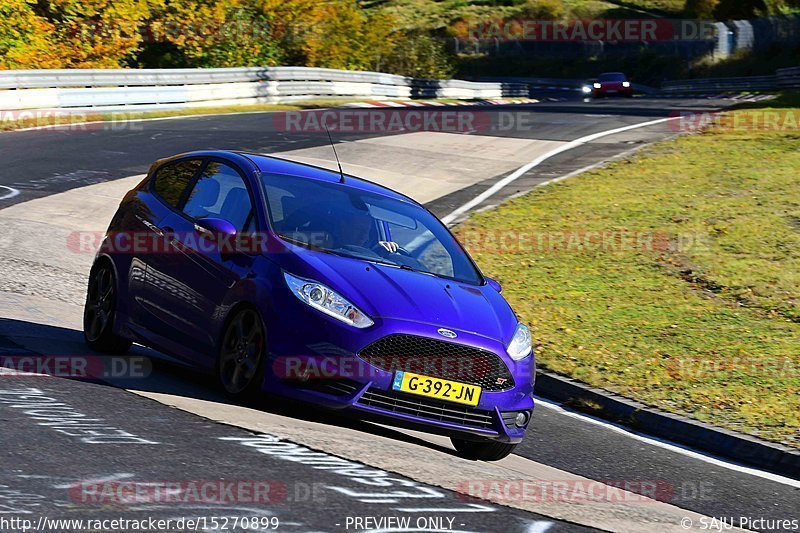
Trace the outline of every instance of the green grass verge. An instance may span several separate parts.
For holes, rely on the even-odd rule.
[[[800,149],[800,107],[796,93],[765,104],[773,108],[739,110],[740,124],[750,124],[769,113],[793,113],[795,122],[785,129],[733,128],[723,125],[648,147],[633,157],[508,201],[495,210],[474,215],[457,230],[483,270],[503,283],[505,295],[533,332],[540,366],[667,410],[800,448]],[[596,246],[597,240],[591,232],[605,232],[605,245]],[[627,247],[616,241],[620,235],[627,235]]]

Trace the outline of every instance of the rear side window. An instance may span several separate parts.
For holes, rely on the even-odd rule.
[[[201,166],[201,160],[189,160],[166,164],[158,169],[154,178],[153,189],[166,203],[176,208],[179,206],[182,195],[189,185],[192,179]]]
[[[229,166],[216,162],[209,162],[194,186],[183,209],[184,213],[192,218],[220,218],[231,222],[239,232],[254,230],[254,213],[249,193],[243,180],[237,171]]]

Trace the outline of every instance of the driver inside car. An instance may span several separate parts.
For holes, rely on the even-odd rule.
[[[334,238],[337,247],[341,250],[359,253],[363,255],[386,260],[393,264],[414,269],[421,269],[425,266],[410,255],[397,242],[380,240],[377,224],[377,220],[366,211],[350,211],[336,217],[335,228],[336,232]]]
[[[337,220],[338,224],[337,233],[339,242],[338,243],[339,247],[345,247],[352,246],[377,251],[381,243],[378,239],[375,219],[367,213],[350,212],[340,216]],[[395,252],[398,246],[394,243]]]

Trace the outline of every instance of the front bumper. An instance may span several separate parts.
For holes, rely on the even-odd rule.
[[[526,411],[529,423],[534,406],[532,396],[512,407],[499,407],[509,399],[503,395],[513,394],[513,391],[498,393],[483,393],[480,407],[473,407],[395,391],[390,389],[391,377],[384,386],[378,381],[361,382],[344,378],[326,378],[292,382],[284,380],[274,382],[266,387],[271,392],[305,402],[333,409],[347,409],[369,418],[377,419],[391,424],[448,436],[459,435],[492,439],[512,443],[519,443],[525,435],[526,427],[517,427],[513,419],[519,411]]]
[[[609,88],[593,89],[592,94],[593,97],[620,96],[630,97],[633,96],[633,89],[629,87],[628,88],[620,87],[618,88]]]
[[[359,331],[308,309],[302,318],[283,325],[283,335],[271,338],[269,359],[263,389],[267,392],[332,409],[346,409],[365,417],[379,419],[384,422],[449,436],[488,438],[515,444],[523,439],[526,427],[517,427],[513,419],[519,411],[527,411],[529,422],[534,406],[533,398],[534,358],[530,356],[521,361],[511,361],[501,343],[472,333],[459,331],[458,343],[493,353],[503,361],[513,378],[514,385],[506,390],[492,391],[484,389],[476,407],[395,391],[391,388],[395,372],[384,370],[367,362],[359,354],[367,345],[390,335],[411,335],[438,340],[437,326],[395,319],[377,318],[375,326]]]

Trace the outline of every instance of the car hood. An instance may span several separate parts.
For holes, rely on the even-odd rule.
[[[513,335],[517,320],[510,306],[498,292],[488,285],[478,286],[399,268],[307,249],[292,245],[287,245],[288,254],[281,254],[279,262],[283,268],[292,274],[324,283],[344,296],[370,316],[397,319],[429,324],[454,330],[471,333],[507,343]]]

